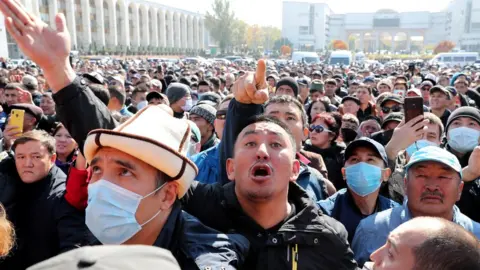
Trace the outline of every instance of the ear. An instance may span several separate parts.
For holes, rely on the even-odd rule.
[[[171,182],[166,184],[165,185],[161,190],[162,191],[158,194],[162,194],[162,196],[158,196],[161,198],[161,209],[164,210],[170,209],[176,200],[178,196],[177,194],[178,190],[178,184],[175,180]]]
[[[343,168],[342,166],[341,171],[344,181],[346,181],[346,170],[344,166]]]
[[[55,152],[54,155],[53,153],[50,159],[50,162],[53,164],[55,164],[55,162],[57,158],[57,156]]]
[[[303,130],[303,135],[302,142],[306,140],[308,138],[309,134],[309,129],[305,127]]]
[[[292,171],[292,176],[290,178],[290,182],[295,182],[297,179],[299,175],[300,171],[300,163],[296,158],[293,162]]]
[[[230,181],[235,181],[235,163],[234,158],[228,158],[226,162],[226,168],[227,176]]]
[[[383,169],[382,172],[382,178],[383,182],[387,182],[391,175],[391,169],[389,168],[385,168],[387,169]]]
[[[464,182],[460,180],[460,182],[458,190],[457,202],[460,200],[461,196],[464,186]]]

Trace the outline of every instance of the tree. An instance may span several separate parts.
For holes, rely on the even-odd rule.
[[[277,39],[274,43],[274,45],[273,49],[276,50],[280,50],[283,45],[287,46],[291,48],[293,47],[293,43],[287,38],[283,38],[284,37]]]
[[[280,49],[281,54],[283,55],[287,55],[291,54],[291,48],[289,46],[283,45]]]
[[[207,11],[205,18],[205,26],[209,31],[211,36],[217,41],[220,48],[225,53],[225,49],[232,44],[232,39],[235,19],[234,13],[231,9],[230,0],[215,0],[212,6],[212,13]]]
[[[340,40],[333,40],[332,43],[332,48],[335,50],[347,50],[348,48],[348,46],[344,41]]]
[[[234,21],[233,27],[233,39],[232,37],[233,46],[238,48],[239,46],[240,48],[244,45],[247,44],[247,40],[246,40],[248,24],[241,20],[238,19]]]
[[[247,44],[250,49],[257,50],[259,46],[263,46],[265,39],[265,34],[262,27],[261,27],[257,25],[252,25],[247,28],[247,34],[246,38]]]
[[[281,38],[281,31],[279,28],[271,26],[266,26],[261,28],[264,35],[264,40],[263,47],[268,50],[276,49],[275,48],[275,41]]]
[[[456,44],[454,42],[445,40],[445,41],[438,42],[440,43],[434,48],[434,52],[435,54],[442,53],[450,52],[454,47],[455,49]]]

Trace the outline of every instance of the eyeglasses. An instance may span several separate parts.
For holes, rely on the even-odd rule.
[[[309,128],[310,133],[315,131],[317,133],[327,132],[331,132],[330,130],[321,125],[311,125]]]
[[[216,113],[216,119],[223,120],[225,120],[227,115],[227,110],[218,110]]]
[[[382,112],[385,114],[387,114],[391,112],[391,111],[396,112],[401,112],[402,108],[401,106],[397,105],[396,105],[392,107],[382,107]]]

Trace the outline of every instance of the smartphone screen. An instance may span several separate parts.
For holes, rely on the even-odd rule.
[[[407,123],[414,118],[420,115],[423,115],[423,98],[421,97],[405,97],[404,101],[405,123]]]

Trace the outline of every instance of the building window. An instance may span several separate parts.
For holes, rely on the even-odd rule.
[[[308,35],[310,33],[309,28],[308,26],[300,26],[299,29],[299,34],[302,35]]]

